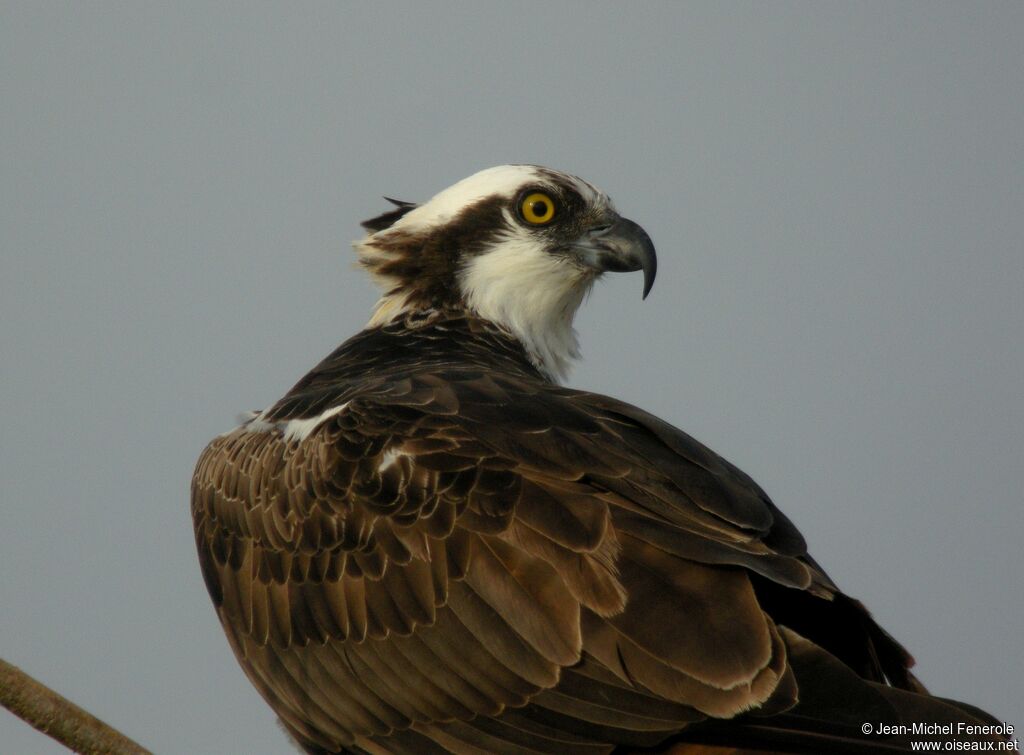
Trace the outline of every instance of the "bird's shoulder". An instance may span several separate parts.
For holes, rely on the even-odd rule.
[[[364,331],[340,346],[306,375],[273,406],[211,442],[200,457],[194,479],[197,491],[251,509],[269,505],[301,519],[344,498],[346,515],[357,499],[374,506],[376,515],[412,516],[402,494],[414,489],[430,498],[455,496],[465,484],[484,484],[496,476],[511,480],[507,498],[521,500],[523,482],[579,487],[596,501],[620,503],[622,520],[636,520],[642,529],[671,524],[714,539],[757,541],[769,538],[774,550],[797,557],[806,551],[802,537],[750,477],[686,433],[639,408],[605,395],[558,386],[542,376],[512,339],[467,318],[440,318],[424,323]],[[239,482],[244,470],[260,473],[260,478]],[[373,501],[364,495],[377,488]]]

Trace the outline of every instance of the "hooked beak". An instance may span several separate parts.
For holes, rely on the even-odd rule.
[[[644,277],[643,297],[645,300],[653,285],[657,269],[657,259],[653,243],[648,235],[640,225],[626,218],[619,217],[611,224],[592,229],[583,235],[573,246],[573,250],[584,265],[600,272],[630,272],[642,270]]]

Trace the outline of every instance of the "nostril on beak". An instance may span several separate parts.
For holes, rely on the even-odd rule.
[[[592,228],[588,231],[588,235],[592,237],[599,237],[607,233],[611,229],[612,225],[610,224],[605,224]]]

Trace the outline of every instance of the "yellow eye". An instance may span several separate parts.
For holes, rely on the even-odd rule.
[[[555,204],[553,199],[547,194],[540,192],[532,192],[524,197],[520,206],[521,215],[529,224],[540,225],[548,223],[555,217]]]

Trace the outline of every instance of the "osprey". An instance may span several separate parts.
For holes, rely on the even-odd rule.
[[[843,594],[811,557],[797,529],[747,475],[684,433],[633,405],[559,385],[578,352],[572,317],[595,280],[605,272],[643,271],[645,297],[657,273],[654,245],[640,226],[618,214],[607,195],[579,178],[537,166],[509,165],[478,172],[419,205],[391,200],[396,208],[363,224],[369,234],[355,245],[362,264],[384,291],[367,326],[314,367],[282,399],[211,442],[198,461],[192,485],[192,511],[202,572],[227,638],[244,671],[300,746],[310,753],[540,752],[593,753],[640,747],[676,752],[869,752],[906,749],[914,735],[864,736],[863,723],[952,722],[991,726],[992,718],[969,706],[929,696],[909,671],[913,659],[855,600]]]

